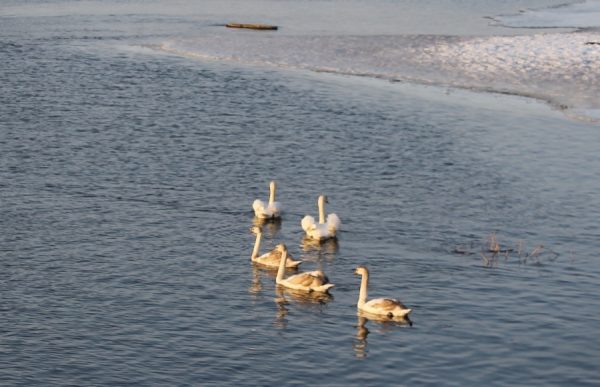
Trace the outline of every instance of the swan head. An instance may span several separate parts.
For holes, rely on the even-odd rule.
[[[288,250],[286,245],[283,243],[281,243],[279,244],[275,247],[283,253],[285,252],[287,255]]]
[[[368,270],[366,266],[361,265],[357,267],[354,272],[355,275],[359,275],[363,276],[364,275],[368,275]]]
[[[322,194],[321,194],[318,199],[318,204],[322,204],[329,203],[328,198],[326,195]]]

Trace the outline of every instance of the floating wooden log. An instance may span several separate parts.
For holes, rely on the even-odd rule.
[[[279,26],[272,25],[262,24],[258,24],[236,23],[229,23],[225,25],[225,26],[229,28],[242,28],[260,30],[277,30]]]

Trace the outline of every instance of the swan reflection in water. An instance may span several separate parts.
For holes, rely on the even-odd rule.
[[[301,259],[305,261],[322,262],[322,261],[331,262],[334,260],[339,249],[339,243],[337,238],[328,239],[324,241],[320,241],[305,237],[301,241],[300,247],[303,253]]]
[[[262,228],[263,232],[265,232],[268,237],[272,238],[280,231],[282,226],[282,222],[281,218],[267,219],[262,219],[255,216],[252,221],[253,226]]]
[[[261,277],[265,276],[274,282],[277,275],[277,269],[269,267],[259,264],[253,262],[251,263],[252,271],[252,281],[250,286],[248,289],[249,293],[254,295],[258,295],[258,293],[262,292],[263,288]],[[286,273],[293,273],[299,270],[296,268],[290,268],[286,267]]]
[[[301,242],[301,246],[302,250],[306,252],[317,251],[325,253],[333,254],[338,252],[339,247],[339,243],[337,238],[332,238],[322,241],[317,240],[304,236]]]
[[[260,271],[257,266],[253,264],[252,267],[252,281],[251,285],[248,290],[250,294],[254,295],[258,295],[263,289],[263,286],[261,280],[261,275]]]
[[[377,316],[369,315],[359,311],[357,314],[356,334],[353,340],[352,346],[356,357],[361,359],[367,357],[367,337],[370,332],[366,325],[369,320],[373,321],[373,324],[377,324],[378,327],[377,332],[386,334],[397,327],[403,327],[412,326],[412,322],[408,317],[400,318],[387,319]]]
[[[309,293],[302,291],[295,290],[276,285],[275,290],[275,296],[274,300],[277,307],[277,311],[274,325],[279,328],[287,328],[288,321],[286,318],[289,312],[288,305],[292,304],[312,313],[316,312],[320,314],[326,306],[326,304],[333,300],[333,296],[327,293],[317,292],[311,292]]]

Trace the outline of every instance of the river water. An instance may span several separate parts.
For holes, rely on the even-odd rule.
[[[278,2],[112,2],[10,1],[0,6],[0,209],[0,384],[13,385],[419,385],[597,385],[600,333],[598,316],[600,179],[599,126],[571,118],[542,101],[521,97],[386,80],[256,61],[234,60],[202,54],[202,42],[256,31],[226,31],[219,25],[245,15],[251,23],[272,11],[274,22],[313,20],[295,35],[349,38],[348,32],[311,15],[325,15],[334,6],[350,22],[366,12],[367,2],[293,2],[293,15]],[[267,198],[269,180],[278,181],[278,197],[284,208],[283,222],[264,225],[263,250],[284,241],[294,257],[305,261],[301,270],[323,269],[335,285],[331,298],[298,297],[275,287],[273,274],[252,266],[249,257],[254,243],[252,201]],[[550,1],[478,2],[478,8],[459,0],[433,9],[433,15],[449,15],[438,28],[450,40],[465,36],[460,18],[470,19],[470,32],[478,36],[528,36],[532,31],[491,26],[483,17],[556,4]],[[370,296],[398,297],[413,310],[410,324],[360,320],[356,314],[359,280],[351,272],[361,263],[371,270]],[[317,245],[304,241],[300,221],[305,214],[316,215],[316,198],[321,192],[329,196],[328,211],[337,213],[343,224],[337,241]],[[414,34],[430,35],[430,27],[418,22],[417,3],[407,2],[414,15]],[[380,1],[381,13],[389,14],[399,3]],[[489,252],[489,239],[499,242],[500,253]],[[377,33],[392,34],[392,18]]]

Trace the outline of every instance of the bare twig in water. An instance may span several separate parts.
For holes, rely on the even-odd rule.
[[[491,262],[490,258],[489,258],[482,252],[481,251],[481,255],[484,261],[485,266],[488,267],[490,266],[490,262]]]
[[[482,252],[480,253],[484,260],[484,263],[486,267],[494,267],[494,265],[497,261],[497,253],[494,253],[489,257]]]
[[[542,245],[539,245],[527,256],[531,258],[535,258],[536,265],[542,263],[540,262],[539,257],[542,252],[544,248],[544,246]]]
[[[554,251],[550,250],[549,249],[550,254],[552,254],[553,255],[549,258],[547,259],[550,260],[552,262],[554,262],[560,255],[560,254]]]
[[[484,267],[494,267],[498,265],[501,257],[504,257],[504,262],[509,262],[512,256],[516,255],[518,264],[527,265],[528,261],[533,264],[540,265],[546,262],[553,262],[557,260],[561,253],[546,248],[541,244],[537,245],[530,253],[526,251],[524,240],[518,240],[514,248],[501,248],[496,232],[492,232],[481,243],[479,256],[482,256]],[[468,255],[476,254],[473,244],[478,242],[474,241],[469,244],[458,245],[454,248],[453,252],[457,254]],[[569,255],[571,262],[575,259],[572,250]]]
[[[517,252],[519,259],[520,260],[522,256],[524,246],[524,242],[523,240],[519,240],[517,243]]]
[[[498,253],[500,250],[500,246],[497,240],[496,234],[494,231],[488,238],[488,248],[490,252]]]
[[[544,246],[543,245],[539,245],[528,255],[531,257],[536,257],[540,255],[544,248]]]
[[[456,246],[454,250],[454,253],[458,254],[469,255],[473,254],[468,248],[462,245],[458,245],[460,246]]]

